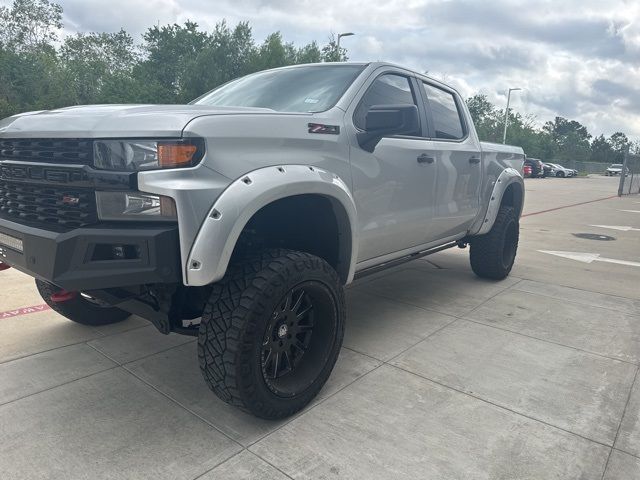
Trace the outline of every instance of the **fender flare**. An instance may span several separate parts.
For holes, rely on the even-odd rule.
[[[517,216],[520,219],[524,203],[524,181],[519,171],[513,168],[507,168],[503,170],[494,183],[486,212],[482,219],[475,223],[470,230],[470,236],[482,235],[488,233],[491,229],[497,217],[503,198],[504,194],[509,186],[515,184],[519,185],[522,198]]]
[[[316,167],[304,165],[281,165],[261,168],[248,173],[231,183],[217,199],[202,224],[190,251],[185,267],[185,286],[204,286],[222,279],[227,269],[234,249],[242,231],[254,215],[262,208],[277,200],[297,195],[308,194],[318,194],[326,197],[331,201],[338,223],[340,234],[340,264],[344,267],[338,272],[345,285],[353,280],[357,255],[357,218],[355,202],[346,184],[336,175]]]

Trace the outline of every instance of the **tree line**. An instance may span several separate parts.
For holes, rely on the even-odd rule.
[[[633,142],[622,132],[616,132],[608,138],[601,134],[594,137],[588,131],[587,127],[575,120],[571,120],[558,116],[552,121],[548,121],[538,128],[536,118],[531,115],[523,115],[510,109],[509,116],[507,143],[521,146],[529,157],[560,163],[571,161],[587,161],[609,163],[622,163],[627,149],[634,153],[640,153],[640,141]],[[500,143],[503,138],[505,111],[492,104],[484,94],[477,94],[466,100],[479,136],[482,140]]]
[[[303,63],[347,60],[347,50],[338,47],[333,34],[322,47],[315,41],[300,47],[284,40],[280,32],[271,33],[263,42],[256,42],[250,24],[242,21],[233,27],[222,21],[211,32],[202,31],[195,22],[148,27],[139,43],[123,29],[114,33],[77,33],[60,39],[58,33],[62,28],[62,7],[49,0],[14,0],[11,6],[0,8],[0,118],[26,111],[49,109],[78,104],[131,103],[185,103],[234,78],[264,69]],[[567,160],[620,163],[627,148],[640,151],[640,144],[631,142],[624,133],[618,132],[606,138],[602,135],[593,138],[585,126],[576,121],[558,117],[538,128],[534,117],[510,111],[508,143],[521,145],[529,156],[561,162]],[[479,94],[466,100],[481,140],[501,142],[505,112],[489,102],[485,95]]]
[[[48,0],[15,0],[10,7],[0,7],[0,119],[22,111],[47,109],[78,104],[123,103],[185,103],[234,78],[264,69],[303,63],[346,60],[346,50],[338,47],[332,35],[323,47],[315,41],[301,47],[285,41],[280,32],[271,33],[262,43],[256,43],[249,24],[243,21],[232,27],[223,21],[210,32],[201,31],[195,22],[188,21],[181,25],[152,26],[145,31],[139,44],[124,29],[114,33],[79,33],[60,39],[57,33],[62,27],[62,7]]]

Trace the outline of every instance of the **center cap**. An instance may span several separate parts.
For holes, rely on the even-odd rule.
[[[283,338],[287,335],[288,331],[288,328],[286,324],[283,324],[279,326],[277,333],[279,338]]]

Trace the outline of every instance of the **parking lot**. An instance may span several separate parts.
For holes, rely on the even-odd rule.
[[[348,321],[344,347],[335,371],[318,398],[298,416],[279,422],[262,421],[224,404],[207,389],[198,369],[194,339],[176,335],[164,336],[143,320],[132,318],[123,323],[100,328],[79,326],[46,309],[30,278],[12,269],[0,273],[0,478],[7,479],[329,479],[588,479],[625,480],[640,478],[640,330],[640,196],[616,197],[618,178],[595,176],[569,179],[526,179],[527,195],[518,256],[512,275],[502,283],[476,279],[468,265],[468,250],[453,249],[360,280],[348,289]]]

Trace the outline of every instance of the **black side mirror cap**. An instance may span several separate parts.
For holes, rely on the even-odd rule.
[[[357,133],[357,137],[360,147],[369,152],[373,152],[380,140],[385,136],[394,135],[413,134],[419,130],[419,117],[416,105],[402,104],[400,105],[372,105],[368,110],[365,119],[365,131]]]

